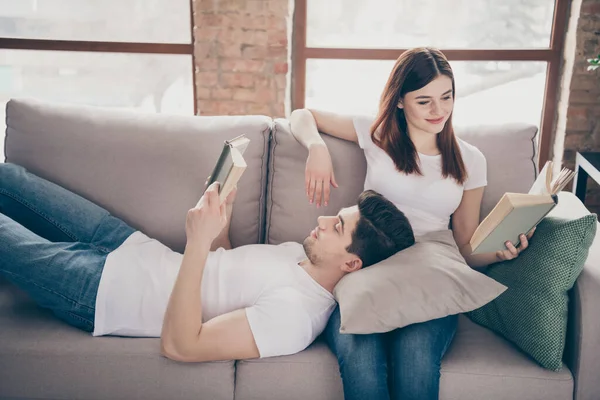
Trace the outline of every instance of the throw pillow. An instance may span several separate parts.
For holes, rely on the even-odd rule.
[[[461,255],[450,230],[429,233],[417,238],[415,244],[379,263],[347,275],[335,286],[334,295],[339,304],[341,317],[340,333],[364,334],[389,331],[412,324],[473,310],[489,302],[506,290],[505,286],[468,266]]]
[[[591,214],[572,220],[547,217],[539,224],[528,248],[515,259],[494,264],[488,267],[486,274],[507,286],[508,290],[492,302],[468,314],[473,321],[502,335],[547,369],[557,371],[561,368],[566,335],[568,311],[568,292],[573,286],[583,267],[596,232],[597,218],[595,214]]]

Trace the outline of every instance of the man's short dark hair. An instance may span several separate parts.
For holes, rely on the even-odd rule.
[[[357,255],[362,260],[363,268],[379,262],[402,250],[411,246],[415,243],[413,230],[406,216],[395,205],[380,194],[372,190],[368,190],[361,193],[358,199],[358,207],[360,215],[355,229],[352,234],[352,241],[346,250],[350,253]]]

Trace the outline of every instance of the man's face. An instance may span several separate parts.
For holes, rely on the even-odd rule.
[[[318,218],[318,225],[304,241],[303,245],[307,256],[313,265],[322,267],[335,268],[344,268],[345,264],[357,259],[356,255],[347,252],[346,248],[352,243],[352,234],[360,217],[357,205],[349,208],[344,208],[335,216],[322,216]]]

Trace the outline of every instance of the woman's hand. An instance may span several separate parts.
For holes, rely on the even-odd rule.
[[[315,201],[318,208],[322,204],[327,207],[330,195],[330,184],[337,189],[338,185],[335,179],[330,154],[325,144],[314,144],[309,149],[309,155],[307,159],[305,173],[305,187],[308,198],[311,205]]]
[[[528,248],[529,241],[535,231],[534,227],[527,235],[521,234],[519,238],[520,240],[519,248],[515,247],[509,240],[505,244],[508,250],[501,251],[496,252],[496,258],[500,261],[504,261],[511,260],[517,257],[523,251]]]

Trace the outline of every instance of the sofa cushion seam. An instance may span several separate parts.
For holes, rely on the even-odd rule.
[[[532,379],[548,381],[565,382],[569,381],[573,381],[572,376],[570,380],[566,378],[564,379],[557,379],[538,377],[529,376],[521,375],[522,376],[516,375],[494,374],[490,374],[471,372],[467,372],[449,371],[441,369],[441,373],[443,374],[445,373],[450,374],[469,375],[484,376],[504,378]]]
[[[273,207],[273,189],[275,173],[275,150],[277,146],[277,125],[275,122],[273,126],[271,139],[269,147],[269,154],[268,177],[270,177],[269,182],[267,189],[267,214],[265,220],[265,237],[264,239],[265,243],[270,244],[270,231]]]

